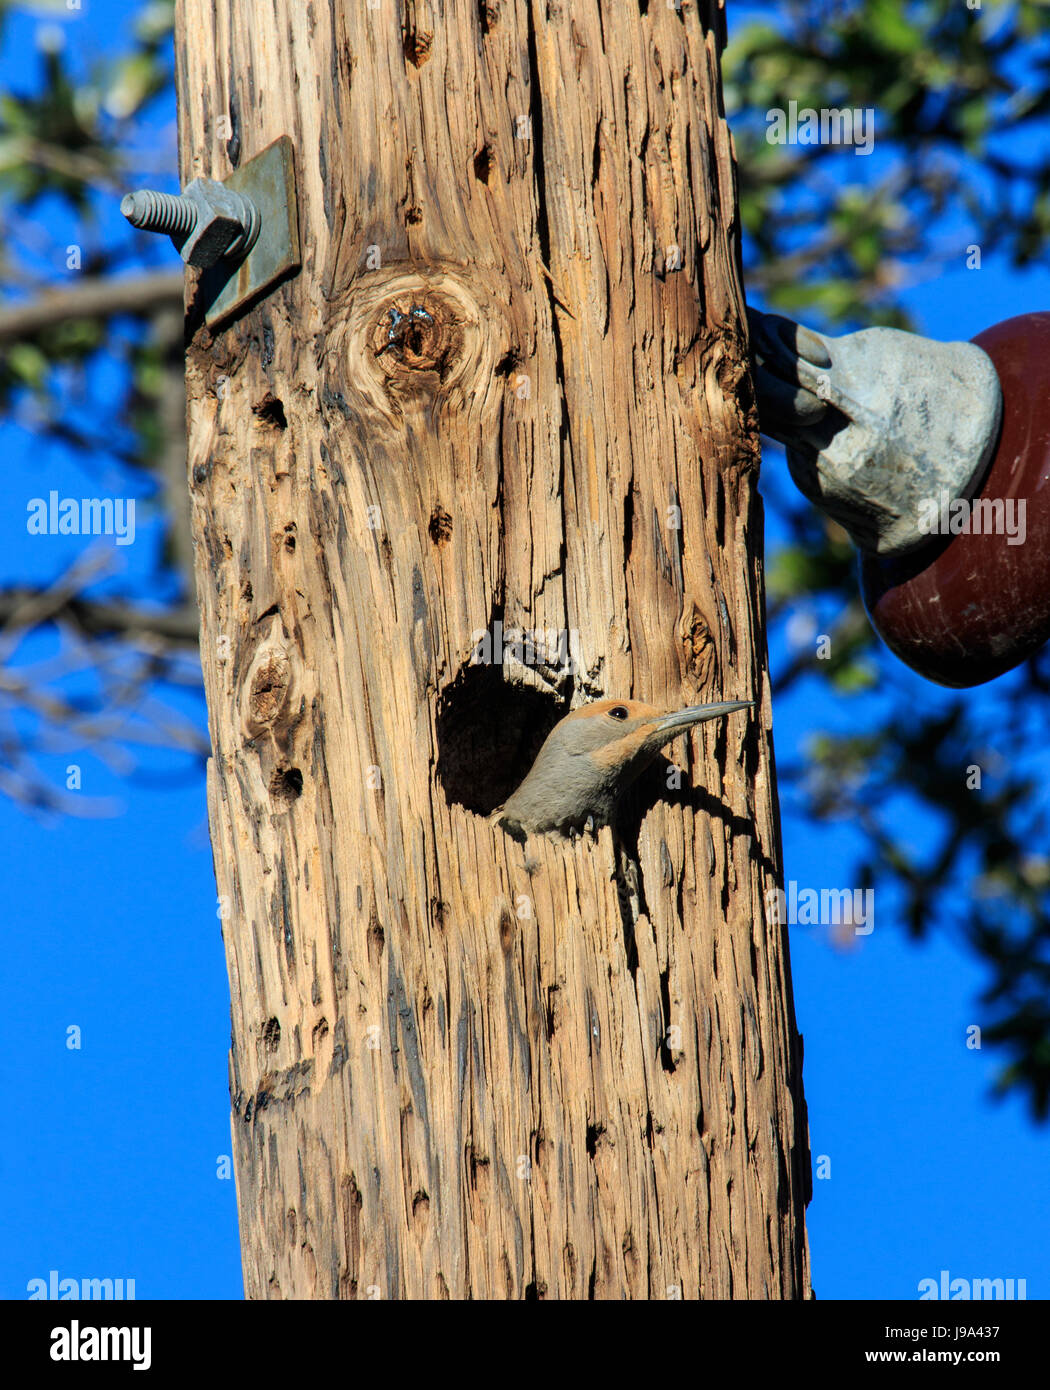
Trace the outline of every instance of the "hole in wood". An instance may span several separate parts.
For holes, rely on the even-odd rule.
[[[492,146],[486,143],[479,152],[475,155],[473,163],[474,172],[477,179],[487,186],[489,182],[492,168]]]
[[[301,794],[303,789],[303,776],[298,768],[277,769],[271,778],[269,790],[275,809],[284,810],[293,804]]]
[[[480,1178],[484,1178],[488,1176],[487,1170],[491,1162],[489,1156],[479,1153],[471,1144],[468,1149],[468,1155],[470,1182],[472,1187],[477,1189]]]
[[[377,920],[371,919],[367,935],[367,950],[370,963],[374,964],[381,958],[385,944],[385,934],[381,925]]]
[[[660,972],[660,992],[663,1011],[663,1024],[664,1030],[661,1038],[660,1051],[661,1065],[666,1072],[673,1073],[676,1068],[671,1043],[673,1035],[670,1024],[671,1011],[670,992],[670,969],[665,969]]]
[[[251,407],[252,412],[261,423],[282,430],[287,429],[287,421],[284,410],[283,403],[271,393],[267,393],[262,399]]]
[[[516,923],[515,918],[508,906],[504,905],[501,910],[499,921],[499,931],[501,946],[505,955],[509,952],[514,943]]]
[[[439,699],[436,722],[438,749],[437,777],[449,803],[461,805],[475,814],[487,816],[506,800],[525,777],[549,731],[568,711],[567,703],[529,687],[508,685],[504,680],[501,666],[466,665]]]
[[[452,516],[439,504],[435,504],[428,526],[428,531],[433,542],[438,545],[446,543],[451,540],[453,528]]]
[[[588,1123],[586,1131],[586,1149],[588,1154],[592,1159],[596,1156],[598,1141],[605,1132],[605,1125],[599,1121],[595,1123]]]
[[[385,363],[387,372],[405,368],[413,372],[436,371],[441,380],[460,352],[461,332],[458,320],[450,304],[434,295],[424,294],[421,299],[398,300],[385,306],[372,329],[372,349],[375,357]]]
[[[404,39],[404,52],[407,60],[418,69],[426,62],[430,55],[433,39],[433,34],[425,31],[412,31],[406,33]]]

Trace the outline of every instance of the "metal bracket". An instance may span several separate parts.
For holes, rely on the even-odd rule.
[[[210,326],[228,317],[301,268],[294,162],[294,150],[290,137],[282,136],[222,181],[224,187],[249,198],[261,214],[261,226],[257,239],[246,257],[226,256],[202,273],[198,287],[198,301],[205,307],[205,320]]]

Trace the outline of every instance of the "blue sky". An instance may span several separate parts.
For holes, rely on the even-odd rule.
[[[40,762],[58,785],[69,761],[83,767],[84,794],[114,798],[119,812],[106,818],[37,820],[0,798],[0,835],[9,847],[11,907],[0,1008],[9,1102],[0,1166],[8,1213],[0,1238],[0,1296],[25,1298],[27,1281],[57,1268],[61,1277],[134,1277],[138,1297],[233,1298],[242,1296],[234,1184],[216,1173],[230,1147],[227,1066],[229,1007],[202,782],[186,756],[150,751],[129,780],[83,750]],[[792,927],[791,948],[797,1019],[805,1038],[805,1083],[814,1159],[827,1155],[831,1176],[816,1180],[808,1220],[814,1287],[821,1298],[916,1297],[918,1281],[948,1268],[954,1276],[1026,1278],[1029,1298],[1050,1296],[1050,1215],[1046,1196],[1047,1132],[1032,1126],[1020,1099],[988,1100],[998,1058],[965,1046],[984,974],[970,955],[945,935],[912,945],[894,918],[893,902],[880,896],[875,932],[842,949],[820,928]],[[59,449],[42,449],[25,428],[0,423],[6,478],[0,502],[0,584],[51,577],[75,558],[80,540],[25,535],[25,502],[51,488],[76,494],[84,475]],[[967,338],[993,322],[1050,302],[1050,273],[1043,266],[1022,276],[992,262],[977,274],[964,269],[959,265],[911,290],[908,301],[924,331],[937,338]],[[816,677],[801,681],[774,708],[778,761],[800,760],[815,728],[853,729],[864,718],[865,700],[835,698]],[[786,877],[809,887],[844,887],[856,838],[849,827],[806,824],[787,807],[784,822]],[[82,16],[67,26],[71,44],[102,53],[136,9],[116,0],[86,0]],[[0,53],[0,84],[23,83],[36,20],[15,22]],[[143,517],[137,543],[115,558],[144,571],[157,526]],[[944,693],[902,672],[920,702],[934,704]],[[93,383],[88,409],[113,388],[103,373]],[[767,520],[770,550],[785,533],[774,510]],[[102,232],[122,233],[117,213],[108,210]],[[202,702],[188,693],[181,706],[199,720]],[[779,451],[769,446],[765,468],[784,469]],[[70,1026],[82,1030],[79,1051],[66,1046]],[[780,642],[770,655],[774,672],[787,650]],[[36,659],[50,649],[44,637],[28,651]],[[178,257],[160,250],[156,258],[176,268]],[[171,111],[157,117],[171,139]]]

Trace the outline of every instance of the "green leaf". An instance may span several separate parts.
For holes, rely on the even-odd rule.
[[[6,354],[7,365],[13,375],[26,385],[38,391],[44,384],[49,366],[48,360],[40,349],[34,344],[26,342],[19,342],[11,345]]]
[[[875,42],[884,49],[900,55],[911,55],[921,50],[926,40],[922,30],[908,20],[900,0],[870,0],[864,22]]]
[[[162,70],[156,59],[149,53],[137,53],[125,59],[117,65],[103,101],[103,106],[107,114],[117,119],[125,119],[137,112],[146,99],[156,91],[162,78]]]

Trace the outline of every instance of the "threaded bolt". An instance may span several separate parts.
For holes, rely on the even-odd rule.
[[[121,212],[133,226],[145,230],[168,234],[188,264],[201,268],[212,266],[224,257],[242,257],[248,254],[258,237],[261,227],[261,213],[252,200],[211,179],[199,178],[192,181],[180,196],[143,188],[127,195],[121,200]]]
[[[195,204],[188,198],[147,189],[140,189],[123,197],[120,207],[121,213],[136,228],[175,236],[187,236],[196,224],[198,210]]]

